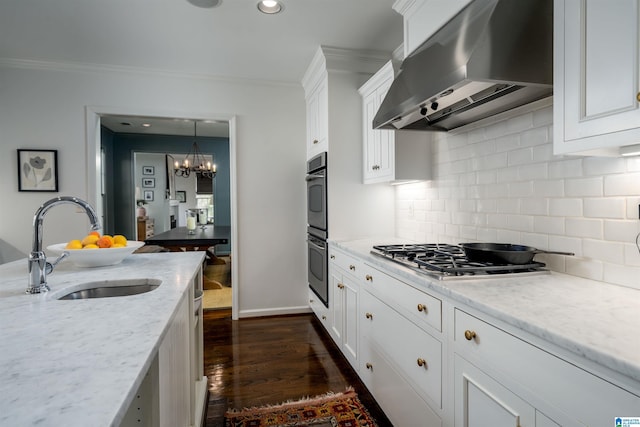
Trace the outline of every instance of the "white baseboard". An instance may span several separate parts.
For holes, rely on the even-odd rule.
[[[312,312],[311,308],[307,306],[301,306],[297,307],[293,307],[271,308],[267,309],[245,310],[239,312],[239,318],[260,317],[281,315],[298,314],[308,313]]]

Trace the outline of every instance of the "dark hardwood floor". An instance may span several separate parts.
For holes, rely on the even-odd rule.
[[[204,369],[209,381],[209,400],[206,422],[206,427],[224,426],[224,412],[229,408],[239,408],[281,403],[286,400],[323,394],[330,391],[341,392],[351,385],[380,427],[392,426],[341,353],[313,315],[282,316],[231,320],[230,311],[225,310],[205,311],[203,324],[204,332]]]

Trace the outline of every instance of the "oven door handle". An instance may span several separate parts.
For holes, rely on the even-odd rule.
[[[321,250],[325,250],[326,248],[327,247],[323,244],[324,245],[319,245],[314,241],[315,239],[308,238],[307,241],[310,245],[317,249]]]
[[[307,182],[320,179],[324,179],[324,175],[307,175],[305,179]]]

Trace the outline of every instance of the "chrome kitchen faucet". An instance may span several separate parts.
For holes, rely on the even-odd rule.
[[[47,262],[45,253],[42,250],[42,234],[43,220],[46,213],[54,206],[65,203],[69,203],[77,205],[84,209],[92,224],[91,229],[96,230],[101,228],[98,216],[94,209],[86,202],[75,197],[62,196],[49,200],[41,205],[34,215],[33,224],[34,229],[33,233],[32,250],[28,258],[28,266],[29,282],[25,293],[34,294],[46,292],[50,290],[46,280],[46,275],[52,272],[55,266],[68,255],[66,251],[52,263]]]

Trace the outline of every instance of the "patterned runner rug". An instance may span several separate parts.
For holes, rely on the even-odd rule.
[[[277,405],[253,408],[248,408],[240,410],[231,409],[225,413],[225,427],[232,427],[325,427],[376,427],[376,424],[358,398],[354,390],[349,387],[344,393],[331,393],[321,396],[292,401]]]

